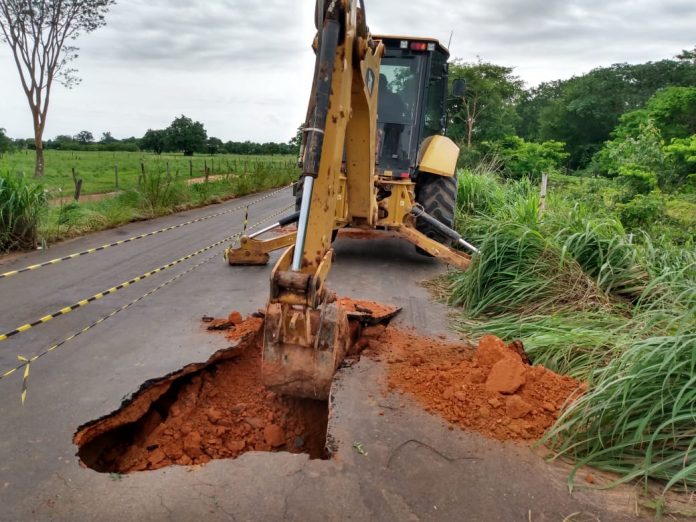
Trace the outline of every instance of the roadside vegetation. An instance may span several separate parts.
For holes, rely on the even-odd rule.
[[[566,409],[544,441],[561,455],[573,457],[579,467],[586,465],[618,473],[621,481],[660,479],[666,488],[696,488],[696,199],[692,192],[649,195],[660,202],[656,210],[646,204],[626,213],[627,197],[623,180],[551,174],[547,204],[542,211],[538,184],[529,178],[508,177],[498,160],[459,172],[458,229],[482,249],[468,272],[456,272],[448,278],[446,293],[451,303],[463,310],[455,325],[467,335],[495,334],[505,339],[521,339],[534,362],[587,381],[589,389]]]
[[[186,157],[181,154],[165,153],[158,155],[145,152],[70,150],[60,150],[46,149],[45,154],[45,172],[40,184],[51,192],[51,197],[57,198],[59,189],[62,197],[72,195],[74,191],[73,168],[77,177],[83,180],[82,195],[110,193],[120,190],[136,190],[144,172],[146,176],[159,175],[166,177],[168,172],[173,181],[184,181],[212,176],[253,173],[257,170],[295,169],[296,155],[270,155],[208,154]],[[0,173],[30,176],[33,171],[35,158],[31,150],[16,150],[10,153],[0,154]]]
[[[259,162],[250,167],[247,172],[223,175],[193,184],[156,172],[143,176],[139,186],[122,191],[115,196],[93,201],[74,202],[69,198],[65,201],[49,204],[49,195],[62,195],[61,190],[46,191],[39,185],[23,176],[0,174],[0,252],[28,249],[91,232],[112,228],[126,223],[147,219],[213,203],[259,191],[287,185],[297,178],[296,168],[289,168],[285,163]]]
[[[533,362],[586,381],[588,389],[568,405],[542,442],[562,457],[571,457],[576,464],[569,483],[584,464],[618,474],[616,482],[659,480],[665,490],[694,491],[696,487],[696,48],[671,59],[634,65],[618,64],[563,81],[551,82],[526,90],[510,68],[482,62],[456,62],[450,69],[454,77],[466,77],[469,87],[463,100],[457,100],[449,134],[463,146],[460,160],[457,228],[481,250],[468,272],[451,272],[438,288],[460,312],[454,324],[464,334],[475,338],[489,332],[508,340],[521,339]],[[548,196],[542,197],[539,182],[548,174]],[[659,513],[664,502],[660,498],[654,505]]]

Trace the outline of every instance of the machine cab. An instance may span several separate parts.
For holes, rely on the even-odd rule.
[[[377,171],[381,177],[403,179],[415,179],[419,148],[424,139],[433,135],[444,134],[446,125],[446,111],[448,80],[448,65],[449,51],[435,39],[391,36],[373,36],[385,45],[385,54],[381,61],[379,85],[377,149]]]

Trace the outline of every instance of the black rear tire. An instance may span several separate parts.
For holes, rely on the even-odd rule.
[[[448,227],[453,228],[458,184],[456,176],[450,177],[421,173],[418,178],[416,186],[416,200],[424,209],[427,213]],[[429,237],[441,243],[449,246],[452,241],[422,219],[417,219],[416,224],[417,230]],[[416,248],[420,254],[429,255],[421,249]]]

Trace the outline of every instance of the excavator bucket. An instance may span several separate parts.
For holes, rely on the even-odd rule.
[[[318,309],[280,303],[270,303],[267,308],[264,335],[262,374],[264,385],[281,394],[327,401],[334,374],[346,355],[351,341],[350,330],[346,311],[335,302],[321,305]]]

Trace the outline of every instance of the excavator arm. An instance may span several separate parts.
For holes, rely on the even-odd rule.
[[[272,271],[264,331],[262,374],[265,385],[283,394],[327,400],[334,373],[345,357],[351,339],[346,311],[338,305],[335,295],[326,288],[326,280],[333,262],[332,238],[335,230],[347,226],[369,229],[379,228],[393,231],[425,252],[465,270],[471,261],[468,256],[425,235],[417,229],[416,221],[427,221],[438,235],[474,251],[457,233],[432,217],[416,201],[416,185],[412,180],[381,177],[375,173],[380,65],[384,50],[383,43],[370,35],[366,25],[364,5],[358,0],[316,0],[317,35],[314,41],[316,63],[301,151],[302,199],[297,219],[297,231],[265,241],[244,237],[240,248],[226,251],[227,260],[233,265],[267,263],[269,251],[289,246],[283,253]],[[447,137],[437,136],[440,147],[429,147],[420,162],[424,170],[445,163],[428,157],[444,146],[458,150]],[[452,168],[438,174],[454,176]]]
[[[303,192],[295,243],[283,253],[272,272],[270,297],[267,310],[264,335],[263,378],[266,385],[289,395],[326,399],[335,370],[344,358],[350,337],[346,312],[337,305],[335,296],[326,289],[325,282],[333,261],[332,238],[339,192],[347,188],[348,198],[361,204],[352,206],[353,213],[367,224],[375,223],[377,216],[374,177],[374,156],[379,65],[383,47],[371,40],[364,24],[364,13],[356,0],[319,0],[317,10],[318,34],[315,40],[316,60],[313,85],[306,125],[302,160]],[[364,174],[346,185],[342,170],[344,151],[347,165]]]

